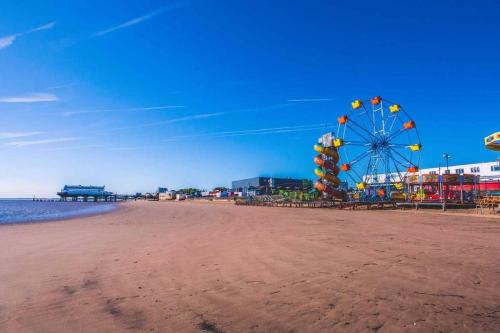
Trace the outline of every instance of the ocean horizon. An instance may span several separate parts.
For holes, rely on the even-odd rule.
[[[0,201],[0,225],[41,222],[55,220],[61,220],[73,217],[85,216],[107,212],[116,209],[117,204],[113,202],[65,202],[58,199],[46,198],[38,198],[45,201],[34,201],[33,198],[2,198]]]

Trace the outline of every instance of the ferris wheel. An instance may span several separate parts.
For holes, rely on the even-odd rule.
[[[351,109],[338,118],[338,129],[332,144],[338,150],[340,162],[340,174],[349,183],[353,184],[358,191],[374,198],[391,199],[391,192],[404,192],[404,180],[407,175],[419,171],[420,154],[422,147],[418,131],[414,121],[401,105],[377,96],[366,101],[356,100],[351,103]]]

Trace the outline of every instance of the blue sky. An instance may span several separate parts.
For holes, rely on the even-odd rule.
[[[37,1],[1,1],[0,11],[0,196],[52,196],[64,184],[105,184],[111,190],[121,192],[150,191],[163,184],[169,187],[230,185],[231,180],[259,175],[314,178],[311,145],[349,108],[351,100],[381,95],[402,104],[416,121],[424,148],[421,167],[442,164],[442,152],[451,153],[453,164],[495,160],[499,155],[483,149],[483,136],[499,130],[500,118],[500,4],[495,1],[263,1],[133,1]]]

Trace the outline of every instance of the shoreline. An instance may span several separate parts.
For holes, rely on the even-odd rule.
[[[298,209],[305,210],[322,210],[334,212],[336,211],[353,212],[362,212],[366,211],[373,212],[381,212],[402,213],[419,215],[438,216],[454,216],[478,218],[487,218],[500,219],[500,215],[493,213],[480,214],[474,213],[477,209],[468,209],[468,212],[463,210],[451,210],[443,211],[436,209],[421,209],[417,210],[413,209],[394,209],[372,210],[361,209],[355,210],[342,209],[324,208],[312,208],[302,207],[298,208],[294,207],[261,207],[267,209],[271,208],[276,209],[294,210]],[[52,218],[37,220],[17,222],[0,223],[0,227],[19,225],[28,225],[41,223],[45,224],[47,223],[60,222],[69,220],[82,219],[87,217],[91,217],[116,213],[126,208],[126,206],[137,201],[126,201],[122,202],[114,202],[108,204],[114,206],[114,208],[106,211],[85,213],[79,215],[56,218]],[[155,203],[171,205],[174,204],[226,204],[233,205],[233,202],[226,200],[218,200],[214,201],[210,200],[186,200],[181,202],[173,201],[142,201],[146,203]]]
[[[59,222],[97,216],[109,214],[117,212],[122,209],[122,205],[126,203],[118,202],[109,203],[110,206],[113,206],[113,208],[108,210],[100,211],[87,212],[81,213],[74,215],[65,216],[58,218],[54,218],[52,217],[33,220],[19,221],[12,222],[0,223],[0,228],[9,226],[24,225],[39,224],[43,224]]]

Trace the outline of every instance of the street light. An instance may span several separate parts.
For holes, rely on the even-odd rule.
[[[442,206],[443,211],[446,210],[446,197],[448,190],[448,185],[446,188],[446,193],[445,190],[443,188],[443,184],[441,185],[442,187],[441,192],[443,197]],[[443,153],[443,157],[446,161],[446,172],[444,173],[448,174],[450,173],[449,168],[449,160],[451,157],[452,156],[447,153]]]
[[[447,174],[448,172],[449,174],[449,160],[451,157],[452,156],[447,153],[443,153],[443,157],[446,161]]]

